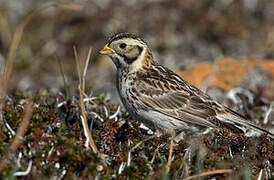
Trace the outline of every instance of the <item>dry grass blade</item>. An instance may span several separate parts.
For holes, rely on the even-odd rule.
[[[161,146],[162,145],[158,145],[154,152],[153,156],[150,162],[150,164],[153,164],[156,157],[156,155],[159,151],[159,149]]]
[[[87,119],[85,111],[85,107],[83,99],[83,94],[85,90],[85,79],[87,68],[88,66],[91,53],[91,49],[90,47],[89,52],[87,58],[86,57],[84,68],[83,66],[80,59],[78,58],[78,54],[76,49],[74,46],[74,52],[77,69],[79,81],[79,94],[80,100],[81,112],[83,119],[82,123],[83,121],[84,130],[86,131],[85,134],[86,134],[89,141],[89,143],[94,152],[99,153],[99,152],[95,144],[88,127]]]
[[[232,173],[232,169],[218,169],[220,170],[215,170],[207,172],[205,172],[195,175],[184,178],[181,180],[187,180],[194,179],[206,176],[218,174],[231,173]]]
[[[26,106],[26,109],[24,117],[16,133],[14,140],[11,145],[10,148],[10,150],[14,152],[17,148],[19,143],[20,143],[21,139],[25,133],[29,124],[29,122],[31,118],[33,110],[33,104],[30,100]]]
[[[168,161],[166,169],[166,173],[168,173],[169,172],[172,160],[172,156],[174,143],[172,139],[171,141],[170,144],[169,154]]]
[[[0,35],[1,39],[4,47],[7,48],[8,48],[9,43],[10,45],[11,38],[12,34],[11,36],[11,31],[7,21],[6,17],[4,17],[4,16],[0,11],[0,30],[1,28]]]
[[[69,94],[69,89],[66,79],[65,74],[63,69],[61,60],[59,59],[57,55],[55,56],[59,66],[59,70],[63,80],[65,92],[65,94],[66,100],[68,98]]]
[[[67,3],[58,3],[58,6],[62,8],[71,10],[78,11],[84,8],[84,5],[77,3],[69,2],[65,2]]]
[[[75,46],[73,47],[74,53],[76,64],[77,72],[79,81],[79,85],[83,84],[82,83],[81,73],[81,69],[80,65],[81,67],[80,63],[77,51]]]
[[[84,92],[85,88],[85,81],[88,65],[89,63],[92,50],[92,48],[89,48],[88,54],[86,58],[85,63],[84,69],[82,75],[82,81],[83,85],[82,83],[82,89],[84,93],[85,91]]]
[[[42,10],[52,6],[56,4],[57,3],[47,3],[46,5],[34,10],[26,16],[22,23],[19,24],[14,33],[12,39],[9,49],[9,52],[7,57],[3,75],[1,79],[1,89],[2,97],[5,93],[7,88],[7,84],[9,80],[12,69],[15,52],[17,49],[21,40],[24,30],[25,26],[29,23],[31,19],[39,14]]]
[[[15,137],[8,150],[3,157],[3,158],[0,164],[0,171],[4,168],[7,162],[7,157],[10,152],[15,152],[18,147],[19,143],[20,145],[21,140],[25,133],[29,124],[30,120],[32,116],[33,108],[33,102],[30,100],[29,100],[26,106],[25,114],[23,119],[19,126],[19,128],[17,130]]]
[[[0,85],[0,105],[1,103],[0,112],[0,126],[2,123],[2,112],[3,98],[5,97],[7,89],[7,87],[10,77],[13,66],[14,56],[15,58],[15,53],[21,41],[24,30],[26,26],[31,20],[33,18],[37,16],[44,10],[50,7],[55,6],[60,6],[65,7],[63,6],[67,3],[53,2],[48,2],[50,3],[46,3],[42,6],[41,7],[34,10],[27,15],[22,22],[17,27],[13,35],[9,49],[3,74],[1,78]],[[66,7],[70,7],[72,6],[68,6]]]
[[[134,146],[130,151],[131,152],[135,151],[136,147],[137,148],[143,143],[147,141],[156,137],[158,135],[153,135],[141,141]]]

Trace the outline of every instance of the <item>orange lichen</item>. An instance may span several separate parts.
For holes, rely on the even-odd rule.
[[[185,71],[177,71],[178,74],[191,83],[199,88],[203,87],[206,82],[208,87],[218,87],[223,89],[228,90],[232,88],[241,84],[244,76],[248,74],[248,70],[252,68],[259,67],[265,70],[270,73],[271,77],[269,78],[274,79],[274,60],[265,60],[265,61],[253,59],[238,60],[227,58],[218,61],[214,63],[204,63],[198,64],[191,68]]]
[[[271,78],[272,79],[274,79],[274,61],[272,60],[268,60],[264,61],[258,61],[261,63],[258,63],[258,66],[263,67],[261,68],[265,69],[270,72]]]
[[[207,63],[200,63],[202,64],[198,64],[191,68],[186,70],[187,71],[179,71],[175,72],[177,73],[187,81],[192,83],[194,85],[200,88],[205,79],[209,76],[212,70],[211,68],[211,64]]]

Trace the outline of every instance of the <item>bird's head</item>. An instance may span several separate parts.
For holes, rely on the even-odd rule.
[[[136,71],[144,66],[150,65],[149,64],[151,60],[152,62],[152,56],[150,51],[148,48],[147,44],[141,39],[135,35],[134,34],[126,33],[122,33],[116,35],[112,37],[100,52],[100,54],[109,56],[117,67],[117,69],[126,70],[130,72]]]

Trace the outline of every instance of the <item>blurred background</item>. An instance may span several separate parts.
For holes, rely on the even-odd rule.
[[[97,93],[106,92],[115,93],[115,67],[107,57],[100,56],[98,52],[104,45],[109,37],[118,32],[131,32],[140,35],[149,45],[153,52],[154,58],[164,65],[174,70],[181,71],[194,67],[198,63],[212,62],[229,57],[236,59],[247,59],[251,58],[269,61],[274,58],[274,0],[176,0],[172,1],[166,0],[117,0],[113,1],[107,0],[77,0],[73,1],[55,1],[61,4],[40,11],[29,23],[25,29],[14,60],[14,66],[9,84],[9,92],[20,90],[36,91],[43,89],[57,94],[60,90],[64,91],[63,73],[71,94],[76,93],[78,80],[73,49],[75,45],[80,56],[86,56],[89,48],[92,47],[92,57],[87,74],[87,87]],[[30,0],[26,1],[18,0],[0,0],[0,72],[2,72],[13,34],[16,28],[32,10],[37,9],[46,3],[42,0]]]

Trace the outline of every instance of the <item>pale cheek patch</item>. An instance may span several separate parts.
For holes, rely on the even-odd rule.
[[[125,53],[128,58],[131,59],[135,59],[136,60],[142,51],[143,50],[139,47],[135,47],[135,48],[128,50],[129,51]]]
[[[134,46],[134,47],[130,49],[122,55],[127,63],[128,64],[130,65],[131,64],[138,59],[138,58],[142,52],[143,48],[138,46]]]
[[[145,56],[147,50],[145,50],[147,49],[143,50],[141,54],[139,56],[132,64],[130,68],[131,73],[132,72],[136,72],[137,71],[142,67]]]

